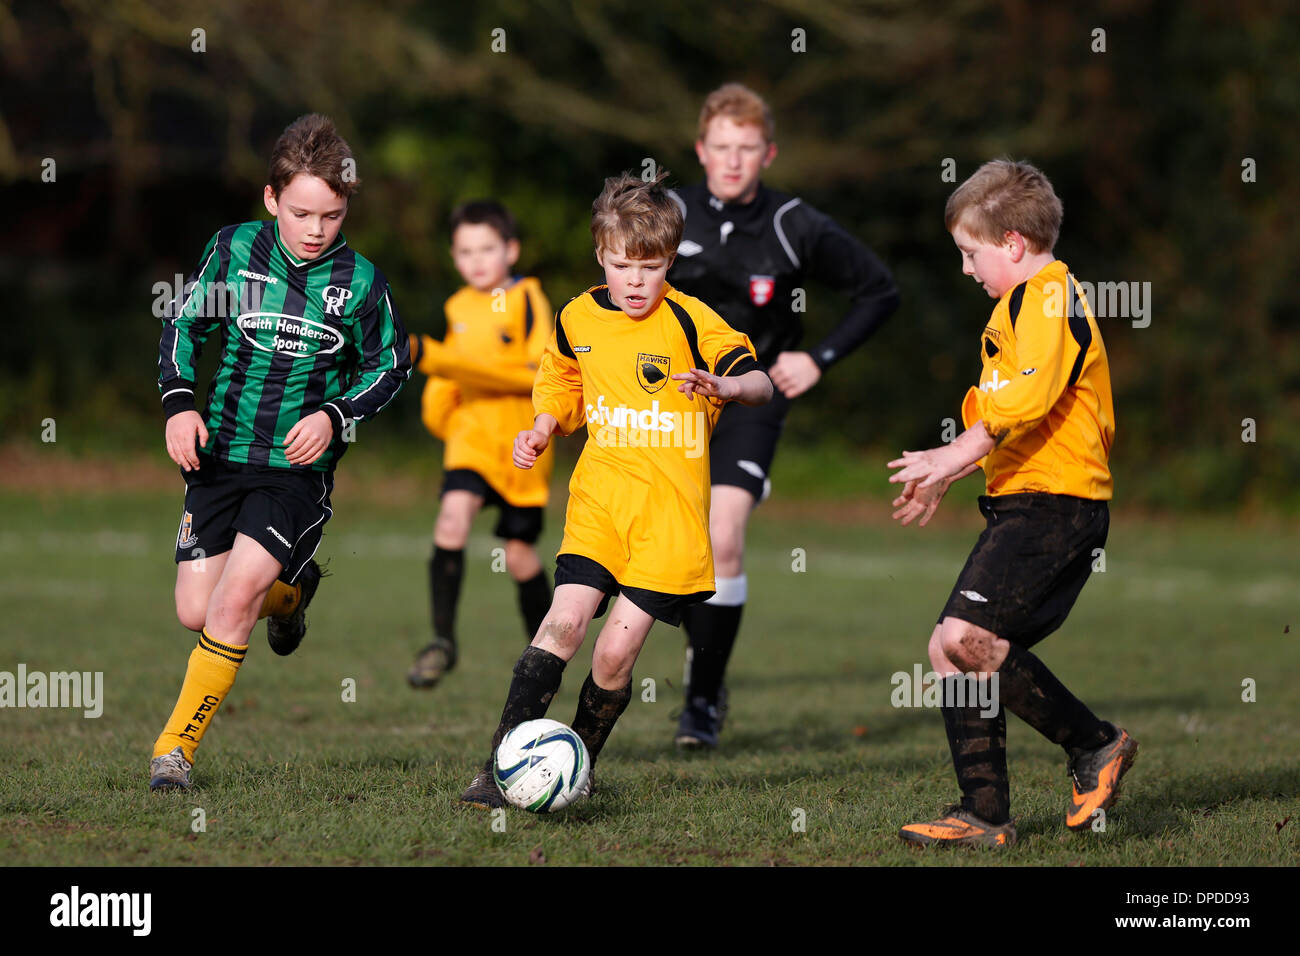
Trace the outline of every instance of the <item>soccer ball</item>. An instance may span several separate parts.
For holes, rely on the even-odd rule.
[[[505,736],[494,757],[494,778],[506,800],[514,806],[533,812],[555,812],[580,799],[590,773],[590,758],[581,737],[568,726],[557,721],[543,718],[528,721],[516,727]]]

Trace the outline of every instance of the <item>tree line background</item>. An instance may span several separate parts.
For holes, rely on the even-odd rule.
[[[1300,187],[1300,28],[1285,3],[1113,0],[1090,6],[977,0],[830,4],[764,0],[729,7],[709,3],[548,0],[453,5],[355,0],[316,4],[52,1],[0,4],[0,179],[4,192],[0,292],[9,310],[0,344],[0,442],[39,442],[42,420],[55,416],[63,436],[94,434],[104,448],[154,448],[162,429],[156,386],[155,284],[191,272],[206,241],[219,225],[261,217],[267,155],[279,131],[301,112],[328,112],[352,144],[362,182],[343,227],[351,243],[386,272],[408,329],[441,334],[443,300],[460,284],[448,255],[447,215],[461,200],[494,195],[513,209],[523,228],[522,272],[538,275],[555,306],[600,280],[587,229],[591,203],[605,176],[654,161],[684,184],[701,178],[691,146],[702,97],[725,80],[744,81],[770,99],[781,153],[764,180],[830,213],[890,265],[903,291],[901,309],[865,347],[837,367],[793,409],[781,455],[815,446],[878,456],[935,444],[979,370],[978,341],[993,302],[965,276],[942,220],[949,158],[959,182],[989,157],[1030,158],[1052,178],[1067,210],[1057,254],[1085,281],[1151,283],[1150,326],[1101,319],[1115,386],[1117,499],[1161,509],[1300,509],[1300,331],[1297,327]],[[418,377],[366,433],[419,442]],[[830,289],[808,289],[808,347],[838,319],[846,303]]]

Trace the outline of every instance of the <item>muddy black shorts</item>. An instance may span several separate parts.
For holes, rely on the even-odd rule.
[[[606,592],[593,616],[598,618],[605,614],[611,598],[622,593],[636,606],[658,620],[673,626],[679,626],[685,609],[712,596],[713,590],[681,595],[621,586],[611,572],[598,562],[586,557],[569,553],[562,553],[556,558],[555,587],[565,584],[582,584]]]
[[[1027,649],[1060,628],[1075,603],[1107,538],[1109,519],[1108,502],[1044,493],[1022,493],[978,499],[987,524],[977,541],[938,620],[951,616],[985,628],[1000,637]]]
[[[440,497],[449,491],[456,490],[468,491],[483,498],[485,507],[498,507],[499,516],[493,532],[496,537],[508,540],[520,540],[533,545],[539,537],[543,527],[544,507],[518,507],[510,504],[477,472],[470,469],[454,469],[445,472]]]
[[[738,486],[750,492],[758,503],[770,492],[770,469],[791,403],[779,390],[775,390],[771,401],[761,406],[745,406],[733,401],[724,406],[715,425],[710,442],[710,471],[712,484]]]
[[[330,499],[334,473],[234,463],[199,453],[200,468],[181,474],[187,482],[183,513],[177,537],[175,559],[177,563],[218,555],[232,549],[236,533],[243,533],[256,541],[282,565],[281,580],[292,584],[320,544],[324,525],[332,514]]]

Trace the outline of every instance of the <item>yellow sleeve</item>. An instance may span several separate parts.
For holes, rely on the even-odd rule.
[[[534,411],[536,415],[551,414],[558,420],[557,432],[562,435],[569,435],[585,423],[585,414],[581,370],[564,334],[561,316],[543,352],[532,390]]]
[[[757,360],[754,348],[747,335],[734,329],[719,315],[711,309],[704,308],[694,315],[699,333],[699,352],[706,365],[704,370],[720,377],[737,376],[762,367]]]
[[[1027,286],[1015,328],[1015,356],[1018,366],[1005,386],[990,391],[978,390],[974,397],[974,420],[983,420],[988,431],[1002,445],[1014,441],[1035,429],[1045,418],[1068,386],[1072,368],[1079,357],[1080,345],[1067,330],[1067,318],[1051,313],[1060,311],[1059,307],[1045,308],[1049,301],[1040,285]]]
[[[425,375],[436,375],[451,379],[462,386],[476,390],[517,395],[530,395],[539,361],[551,334],[552,324],[550,306],[539,286],[534,285],[524,291],[533,310],[533,323],[527,337],[527,360],[486,361],[447,348],[445,344],[424,336],[419,367]]]
[[[429,378],[422,393],[421,412],[422,421],[427,429],[434,437],[445,440],[447,425],[451,415],[459,404],[460,392],[456,383],[444,378],[434,376]]]

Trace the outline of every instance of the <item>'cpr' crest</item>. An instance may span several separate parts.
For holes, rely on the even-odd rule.
[[[324,313],[340,316],[343,304],[354,295],[351,290],[340,286],[330,285],[322,292],[322,298],[324,302]]]
[[[636,361],[636,373],[638,382],[647,393],[653,393],[661,389],[669,378],[670,361],[669,357],[644,353],[638,353]]]

